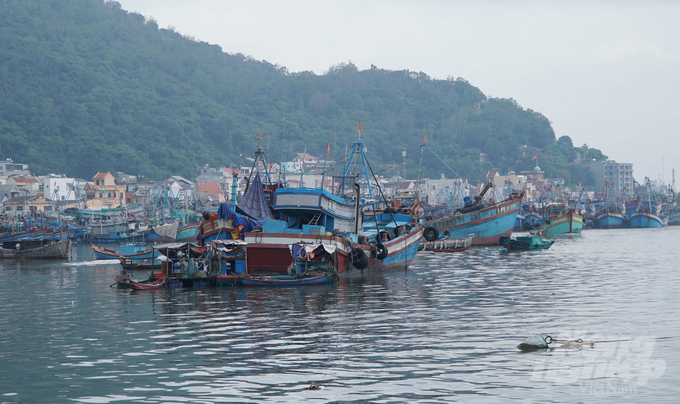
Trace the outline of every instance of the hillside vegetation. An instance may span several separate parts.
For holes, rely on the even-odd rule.
[[[123,10],[118,3],[95,0],[5,0],[0,3],[0,155],[28,164],[36,174],[57,173],[89,178],[98,171],[122,171],[158,179],[169,173],[189,176],[204,165],[247,164],[245,157],[252,156],[261,130],[263,150],[269,145],[269,158],[276,162],[303,151],[323,157],[328,141],[333,149],[329,157],[343,158],[345,147],[355,141],[359,122],[363,124],[362,138],[374,165],[402,163],[402,150],[408,152],[407,171],[414,172],[420,157],[415,151],[426,133],[431,148],[461,176],[480,182],[488,170],[530,170],[535,164],[531,159],[538,153],[541,166],[549,175],[562,176],[572,183],[591,182],[590,175],[581,166],[572,164],[577,150],[566,135],[557,140],[548,119],[539,113],[522,107],[512,100],[489,98],[462,78],[435,80],[420,72],[383,70],[376,67],[361,71],[349,62],[330,67],[323,76],[307,72],[290,73],[286,68],[196,41],[172,30],[159,28],[154,20]],[[447,171],[436,158],[428,157],[423,160],[423,175],[436,176]],[[588,157],[604,158],[598,150],[589,149]],[[480,162],[480,153],[488,153],[488,161]]]

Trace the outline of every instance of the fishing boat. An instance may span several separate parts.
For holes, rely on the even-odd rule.
[[[605,182],[604,199],[599,206],[593,219],[594,225],[595,228],[606,229],[620,228],[627,227],[628,221],[625,211],[625,205],[622,199],[609,182]]]
[[[200,223],[193,223],[178,228],[177,230],[176,237],[175,241],[180,242],[186,241],[191,242],[196,241],[197,237],[198,230]]]
[[[529,236],[519,236],[515,238],[506,237],[502,237],[500,243],[502,246],[508,250],[528,250],[547,249],[551,247],[555,241],[553,240],[545,241],[541,235],[531,235]]]
[[[680,226],[680,210],[676,210],[676,211],[669,214],[668,219],[668,225],[671,226]]]
[[[470,197],[466,197],[466,206],[457,210],[454,214],[425,222],[426,229],[424,238],[428,241],[437,241],[440,232],[448,231],[451,238],[463,238],[470,234],[474,235],[472,246],[479,246],[498,245],[500,237],[508,236],[512,233],[515,222],[524,193],[511,193],[508,198],[500,202],[489,201],[484,203],[484,195],[493,185],[489,182],[473,202]]]
[[[101,260],[106,259],[117,259],[121,256],[134,260],[147,260],[152,258],[156,258],[160,255],[160,251],[147,250],[146,244],[140,243],[128,243],[126,244],[121,244],[118,251],[113,249],[93,244],[90,245],[94,253],[95,259]]]
[[[659,210],[660,204],[657,195],[653,192],[650,180],[646,177],[645,186],[643,192],[639,199],[636,211],[630,215],[630,228],[660,228],[666,226],[669,219],[660,215]]]
[[[427,251],[446,253],[457,252],[462,252],[468,250],[472,244],[472,239],[473,241],[475,235],[471,234],[462,238],[456,238],[452,239],[448,238],[432,241],[426,241],[422,243],[422,250]]]
[[[548,194],[542,197],[547,202],[542,208],[542,212],[544,223],[539,230],[545,237],[553,238],[558,237],[566,237],[580,236],[583,226],[583,216],[574,212],[574,208],[569,206],[562,193],[559,185],[555,186],[554,192],[552,185],[547,190]]]
[[[0,252],[0,258],[29,259],[66,259],[70,258],[71,244],[70,238],[65,240],[55,241],[33,240],[15,241],[3,242]]]
[[[365,158],[363,143],[354,142],[344,174],[337,189],[338,195],[319,188],[278,188],[274,193],[274,204],[268,205],[265,199],[252,200],[248,198],[264,198],[261,188],[249,195],[245,194],[239,205],[245,214],[257,218],[257,214],[263,206],[271,207],[278,220],[264,220],[261,228],[246,232],[243,236],[248,245],[247,252],[247,274],[288,275],[288,269],[294,261],[288,246],[298,243],[323,244],[334,248],[332,260],[334,272],[343,277],[361,274],[370,271],[398,268],[405,269],[414,258],[423,235],[424,228],[411,213],[395,213],[385,209],[387,202],[376,197],[381,194],[376,181],[369,180],[368,172],[358,173],[357,166],[366,169],[369,165]],[[354,192],[344,192],[347,186]],[[231,217],[237,217],[234,211]],[[348,184],[350,178],[353,183]]]

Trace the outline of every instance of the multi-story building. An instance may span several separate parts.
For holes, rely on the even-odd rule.
[[[634,189],[633,168],[633,163],[618,163],[613,160],[607,160],[605,161],[594,161],[587,163],[590,171],[592,172],[596,182],[596,188],[603,189],[605,182],[611,183],[613,187],[620,192],[624,192],[624,189],[630,192]]]

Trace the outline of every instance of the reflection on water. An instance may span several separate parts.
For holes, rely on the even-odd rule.
[[[678,370],[678,285],[676,247],[680,229],[588,231],[579,239],[558,241],[550,250],[524,253],[504,253],[498,248],[474,248],[459,254],[420,253],[409,270],[362,278],[343,279],[336,285],[283,289],[256,289],[234,288],[187,290],[129,291],[110,287],[119,267],[114,263],[0,262],[0,393],[4,402],[69,401],[99,403],[119,401],[154,402],[494,402],[509,400],[565,402],[674,400],[678,393],[674,376]],[[581,338],[598,341],[593,347],[521,353],[515,345],[537,332],[565,339]],[[74,253],[77,261],[91,260],[89,246],[78,246]],[[311,383],[322,387],[318,390],[307,390]],[[652,337],[673,337],[658,341]]]

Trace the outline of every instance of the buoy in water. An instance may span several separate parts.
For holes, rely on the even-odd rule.
[[[548,348],[548,344],[543,336],[537,334],[528,338],[517,346],[520,350],[525,351],[530,351],[546,349]]]

